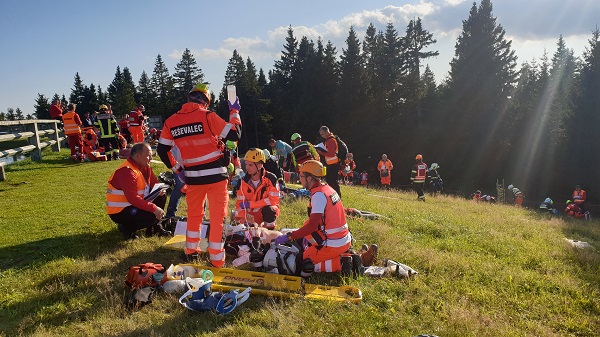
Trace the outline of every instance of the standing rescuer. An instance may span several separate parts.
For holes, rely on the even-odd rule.
[[[418,195],[418,201],[425,201],[424,188],[427,172],[428,166],[423,161],[423,157],[421,154],[417,154],[415,158],[415,163],[411,172],[411,181]]]
[[[211,94],[207,85],[200,83],[191,90],[188,95],[188,102],[182,105],[181,109],[165,121],[157,149],[158,154],[167,167],[177,173],[183,164],[187,187],[188,219],[187,224],[185,253],[188,260],[194,259],[201,251],[199,244],[201,237],[200,227],[204,213],[204,201],[208,198],[210,217],[210,225],[208,251],[211,264],[216,267],[222,267],[225,260],[225,253],[223,239],[223,222],[226,216],[228,201],[227,181],[228,177],[227,167],[228,163],[224,156],[225,147],[223,142],[227,140],[237,141],[241,135],[241,121],[239,113],[240,107],[238,100],[229,104],[230,113],[229,122],[225,121],[214,112],[207,110],[210,104]],[[182,163],[178,163],[169,152],[173,146],[177,146],[181,155]]]
[[[68,141],[71,151],[71,157],[73,161],[83,161],[83,140],[80,127],[83,124],[78,114],[75,112],[76,106],[73,102],[68,105],[68,112],[62,115],[62,118],[64,126],[64,134],[68,136]],[[78,150],[75,148],[78,147]]]
[[[134,143],[143,142],[144,140],[144,136],[143,125],[145,118],[143,114],[145,111],[145,107],[141,104],[139,104],[138,107],[130,112],[128,117],[129,127],[128,129],[131,135],[132,139]]]

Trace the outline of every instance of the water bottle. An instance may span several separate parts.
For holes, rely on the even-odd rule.
[[[227,93],[228,101],[231,103],[229,104],[234,104],[236,100],[236,89],[235,85],[228,85],[227,88]]]

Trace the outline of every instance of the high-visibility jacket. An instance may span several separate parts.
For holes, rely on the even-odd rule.
[[[332,156],[324,155],[325,160],[327,165],[332,165],[338,163],[339,163],[339,158],[337,157],[338,147],[338,143],[333,134],[332,134],[325,140],[324,144],[328,153],[334,152]],[[334,149],[329,148],[334,146]]]
[[[234,126],[242,124],[237,110],[230,110],[230,119],[227,123],[215,113],[205,109],[200,104],[189,102],[184,104],[180,110],[165,121],[161,134],[158,151],[168,168],[177,164],[171,155],[167,160],[161,154],[161,144],[168,147],[177,146],[180,151],[183,165],[185,169],[185,182],[189,185],[196,185],[209,184],[228,179],[227,168],[228,163],[224,159],[224,144],[219,139],[225,139]]]
[[[94,149],[98,143],[98,139],[96,134],[93,129],[89,129],[87,130],[86,130],[84,138],[84,145],[91,148],[92,149]]]
[[[106,113],[102,113],[97,115],[97,120],[94,124],[95,127],[99,129],[101,134],[100,138],[115,138],[119,132],[117,122],[112,114]]]
[[[413,167],[413,168],[411,172],[411,181],[415,183],[424,183],[426,179],[427,171],[428,167],[426,163],[422,162],[417,162]]]
[[[351,237],[346,220],[346,215],[340,198],[336,191],[330,186],[326,184],[321,184],[309,190],[311,191],[311,200],[316,193],[321,193],[325,195],[327,202],[321,223],[316,231],[305,237],[311,245],[330,247],[341,247],[351,242]],[[311,211],[311,205],[309,202],[309,215]]]
[[[62,115],[63,125],[64,123],[64,129],[65,135],[72,135],[81,134],[81,130],[80,127],[82,123],[80,118],[78,114],[74,111],[70,111]]]
[[[142,112],[138,109],[133,109],[129,114],[128,118],[129,126],[138,126],[142,125],[143,121],[145,118]]]
[[[266,206],[279,206],[280,192],[276,176],[272,173],[267,171],[263,168],[261,171],[261,178],[259,184],[255,187],[251,180],[251,175],[245,175],[241,182],[240,187],[237,191],[236,212],[236,218],[240,219],[244,219],[247,213],[253,215],[257,223],[262,222],[262,218],[261,209]],[[240,204],[246,201],[250,203],[250,209],[246,210],[241,210]]]
[[[574,189],[573,196],[573,202],[578,205],[584,203],[586,200],[586,191],[582,189],[579,190],[581,191],[575,190]],[[65,129],[66,131],[66,127],[65,125]]]
[[[120,128],[121,132],[126,132],[128,130],[129,126],[129,121],[127,119],[123,119],[119,121],[118,120],[118,124]]]
[[[377,167],[381,177],[385,177],[390,175],[390,171],[393,169],[393,165],[391,161],[388,158],[386,161],[380,160]]]
[[[294,168],[297,168],[306,161],[311,159],[319,161],[319,154],[311,143],[306,141],[302,141],[295,145],[292,149],[292,159]]]
[[[577,218],[581,218],[584,217],[584,213],[578,205],[577,205],[573,202],[572,202],[568,204],[565,210],[565,212],[566,214]]]
[[[106,195],[106,209],[108,214],[115,214],[121,212],[125,208],[132,205],[127,199],[123,191],[116,188],[111,183],[113,180],[115,173],[113,172],[108,181],[108,187]],[[150,181],[145,179],[142,173],[136,166],[131,164],[129,160],[125,160],[116,171],[122,168],[127,168],[133,170],[136,176],[137,192],[139,196],[144,197],[149,194]]]

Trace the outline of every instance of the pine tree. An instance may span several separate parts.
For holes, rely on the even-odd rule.
[[[506,150],[502,148],[505,144],[498,139],[498,128],[502,122],[513,86],[516,81],[516,57],[510,42],[505,37],[505,32],[501,25],[496,24],[496,18],[492,16],[492,5],[490,0],[482,0],[478,8],[474,2],[468,19],[463,22],[463,30],[457,41],[449,75],[450,100],[446,103],[448,110],[444,122],[446,132],[438,136],[450,145],[447,149],[447,153],[452,153],[451,161],[455,171],[461,171],[461,177],[469,189],[476,185],[494,180],[501,172],[497,172],[502,163],[506,161]],[[476,153],[464,150],[474,146],[478,147]],[[473,180],[475,171],[481,173]]]
[[[421,60],[440,55],[438,51],[423,51],[423,49],[437,42],[433,37],[433,34],[423,29],[420,17],[419,18],[416,20],[411,20],[408,25],[406,31],[406,35],[401,41],[403,47],[403,51],[405,55],[406,67],[408,71],[404,85],[404,92],[407,99],[406,105],[408,110],[416,112],[417,125],[421,125],[422,121],[422,117],[421,104],[424,92],[421,89],[421,75],[420,70],[421,64]]]
[[[351,120],[360,120],[362,114],[362,104],[366,91],[363,84],[365,79],[364,64],[363,56],[361,53],[360,42],[353,27],[351,27],[346,41],[346,49],[342,49],[342,55],[339,63],[340,73],[340,89],[338,105],[342,114],[346,115]]]
[[[86,88],[78,72],[75,74],[74,81],[74,85],[71,91],[70,97],[69,98],[70,102],[79,105],[83,102],[85,96],[85,92]]]
[[[585,161],[585,165],[573,165],[574,170],[570,173],[577,177],[581,177],[592,186],[600,186],[600,180],[595,171],[600,164],[600,159],[596,156],[589,156],[600,152],[600,134],[597,129],[600,122],[600,82],[600,30],[597,26],[593,31],[583,54],[580,77],[581,94],[577,101],[577,108],[569,127],[570,144],[569,151],[571,155],[569,162],[573,163],[577,162],[581,162],[580,158],[590,158]]]
[[[11,106],[10,108],[7,108],[6,116],[6,120],[11,121],[17,120],[16,119],[16,115],[14,110]]]
[[[156,100],[154,94],[152,90],[151,81],[145,71],[142,71],[138,84],[136,92],[137,96],[135,97],[136,101],[145,106],[147,110],[156,111]]]
[[[15,120],[24,120],[25,118],[25,117],[22,110],[18,107],[17,107],[15,111]]]
[[[35,101],[34,107],[35,111],[34,114],[36,119],[51,119],[49,112],[51,105],[48,99],[42,94],[38,93],[38,96]]]
[[[170,75],[168,69],[162,59],[161,55],[159,54],[156,59],[153,73],[151,79],[151,87],[155,97],[156,97],[156,110],[149,112],[150,115],[160,115],[165,118],[173,114],[178,108],[176,102],[174,102],[174,88],[173,79]]]
[[[186,48],[183,53],[180,62],[175,67],[175,71],[173,75],[175,90],[178,104],[182,104],[186,102],[188,93],[195,85],[204,81],[204,75],[190,50]]]

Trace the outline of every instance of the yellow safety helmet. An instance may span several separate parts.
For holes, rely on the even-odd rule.
[[[300,172],[304,172],[310,174],[314,176],[321,177],[325,176],[325,169],[322,164],[322,163],[316,160],[306,160],[301,166],[299,170]]]
[[[104,111],[108,110],[108,109],[107,105],[103,104],[101,105],[100,105],[99,109],[100,111]]]
[[[208,104],[210,104],[211,97],[211,93],[207,84],[202,83],[198,83],[188,94],[188,96],[192,101],[196,102],[200,101],[204,101]]]
[[[255,148],[250,148],[245,155],[244,160],[247,161],[255,163],[260,162],[265,163],[266,161],[265,156],[262,150]]]

